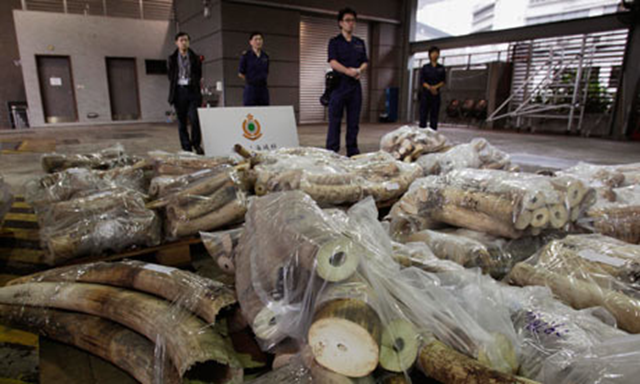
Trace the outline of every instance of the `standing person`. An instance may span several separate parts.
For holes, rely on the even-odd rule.
[[[328,50],[328,60],[332,69],[338,73],[339,84],[331,93],[329,104],[329,126],[326,144],[326,148],[336,152],[340,151],[341,122],[345,107],[347,115],[347,129],[346,136],[347,156],[353,156],[359,154],[357,139],[359,128],[359,121],[362,103],[362,93],[360,79],[363,72],[367,69],[368,61],[365,44],[363,40],[353,35],[356,25],[357,14],[355,10],[348,8],[340,10],[337,18],[341,32],[329,41]]]
[[[179,123],[179,133],[181,145],[184,151],[194,151],[201,156],[204,152],[201,147],[201,132],[197,109],[202,103],[201,87],[202,65],[200,58],[189,48],[190,38],[186,32],[179,32],[175,37],[176,50],[168,59],[168,75],[170,82],[169,103],[174,105]],[[187,128],[187,118],[191,124],[191,138]]]
[[[437,62],[440,55],[440,51],[438,47],[430,47],[429,52],[430,62],[422,67],[420,74],[420,82],[422,86],[420,105],[420,122],[419,126],[422,128],[427,128],[427,119],[430,118],[430,128],[437,130],[440,105],[441,103],[440,89],[445,85],[446,73],[445,67]]]
[[[269,56],[262,49],[264,42],[264,38],[262,32],[251,32],[249,39],[251,49],[243,52],[240,60],[238,76],[245,81],[245,86],[243,94],[243,102],[244,106],[267,106],[270,104],[269,93],[267,86],[267,80],[269,69]]]

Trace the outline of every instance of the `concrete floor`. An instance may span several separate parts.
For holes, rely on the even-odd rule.
[[[177,127],[171,124],[133,124],[124,125],[77,127],[46,128],[17,131],[0,130],[0,171],[15,192],[20,193],[25,182],[30,178],[43,174],[39,162],[40,154],[54,150],[61,153],[76,153],[91,152],[119,143],[123,144],[129,154],[143,155],[152,150],[179,151]],[[492,144],[510,154],[515,162],[528,167],[561,168],[567,167],[581,161],[605,164],[640,162],[640,142],[621,142],[591,138],[572,137],[560,135],[547,135],[484,130],[443,125],[440,131],[456,143],[467,142],[476,137],[484,137]],[[379,147],[380,138],[386,133],[396,128],[400,124],[362,124],[359,137],[360,147],[363,152],[376,151]],[[299,128],[300,143],[304,146],[324,146],[327,125],[304,125]]]
[[[179,151],[179,145],[176,125],[160,124],[134,124],[130,125],[55,128],[20,131],[0,131],[0,172],[18,194],[22,193],[22,187],[29,178],[44,174],[41,169],[39,159],[42,153],[54,151],[62,153],[77,153],[92,152],[119,143],[123,144],[129,154],[143,155],[152,150]],[[562,136],[517,133],[502,131],[489,131],[444,125],[440,131],[456,143],[467,142],[476,137],[484,137],[494,145],[512,155],[513,160],[527,168],[563,168],[581,161],[605,164],[640,162],[640,143],[611,141]],[[133,379],[109,363],[72,347],[40,338],[39,365],[40,383],[112,383],[134,383]],[[386,133],[396,128],[400,124],[362,124],[360,135],[360,147],[363,152],[376,151],[379,147],[380,138]],[[299,128],[300,141],[302,145],[324,147],[326,125],[307,125]]]

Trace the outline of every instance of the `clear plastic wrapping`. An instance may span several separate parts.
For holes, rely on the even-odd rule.
[[[272,192],[300,190],[308,194],[322,206],[330,206],[355,203],[365,197],[372,196],[380,204],[393,201],[401,196],[421,173],[420,167],[414,164],[405,164],[395,160],[388,153],[380,152],[361,155],[350,159],[325,150],[314,148],[295,148],[267,153],[258,153],[254,160],[255,166],[252,171],[255,176],[255,193],[260,196]]]
[[[410,234],[401,240],[408,242],[419,242],[427,246],[437,258],[444,260],[450,260],[466,268],[481,268],[483,272],[489,274],[497,279],[503,278],[515,264],[529,258],[540,249],[550,240],[559,236],[552,233],[544,236],[532,237],[523,237],[519,239],[506,239],[488,235],[484,233],[463,229],[447,229],[439,231],[425,230]]]
[[[589,347],[579,353],[567,357],[561,361],[557,359],[550,359],[545,362],[541,376],[545,383],[570,384],[632,384],[637,382],[640,374],[640,335],[633,335],[609,339]]]
[[[578,221],[578,226],[588,231],[602,234],[635,244],[640,243],[640,187],[640,163],[604,166],[585,163],[580,163],[573,167],[557,173],[578,178],[597,190],[597,203],[587,211],[585,217]]]
[[[118,252],[137,246],[155,246],[161,242],[161,225],[159,217],[152,211],[146,208],[143,195],[131,190],[116,188],[111,188],[82,197],[52,204],[39,213],[41,243],[47,251],[46,262],[51,265],[59,264],[74,258],[99,255],[111,252]]]
[[[226,156],[214,157],[207,157],[198,155],[191,152],[184,152],[172,153],[161,151],[153,151],[148,153],[148,161],[153,167],[155,172],[155,176],[168,175],[181,175],[193,173],[201,170],[213,168],[223,165],[235,165],[237,162],[231,157]]]
[[[557,174],[572,176],[587,181],[595,188],[616,188],[639,184],[640,182],[640,163],[636,163],[620,165],[609,165],[609,166],[589,164],[581,162],[575,166],[564,170]]]
[[[577,309],[596,307],[604,307],[615,317],[618,327],[631,333],[640,333],[640,298],[638,287],[638,274],[640,262],[640,246],[627,243],[601,235],[570,235],[563,239],[552,241],[538,253],[525,262],[517,264],[508,275],[509,282],[522,286],[537,285],[548,286],[559,299]]]
[[[44,171],[48,173],[52,173],[62,171],[71,168],[83,168],[105,170],[117,167],[132,165],[141,160],[140,158],[126,154],[124,148],[120,143],[95,153],[79,154],[64,154],[52,153],[44,154],[41,158],[41,164]]]
[[[542,372],[545,365],[552,361],[559,365],[565,365],[576,356],[581,354],[588,348],[604,341],[627,335],[624,331],[617,329],[615,320],[611,314],[602,308],[595,308],[580,310],[575,310],[554,299],[549,290],[541,287],[528,287],[524,288],[505,289],[505,295],[510,296],[514,304],[511,309],[513,323],[521,341],[520,374],[545,383],[549,382]]]
[[[29,326],[44,324],[43,332],[56,339],[73,344],[105,358],[122,367],[144,383],[180,382],[184,381],[226,383],[242,383],[243,374],[239,357],[234,350],[224,321],[216,321],[220,311],[235,302],[233,290],[220,283],[186,271],[155,264],[133,261],[108,263],[97,263],[64,267],[21,278],[0,289],[0,305],[12,308],[12,325]],[[132,335],[143,335],[148,340],[142,341]],[[133,361],[137,364],[128,364],[123,361]],[[57,327],[49,326],[55,320]]]
[[[247,197],[241,186],[240,176],[234,167],[223,165],[211,169],[201,170],[189,175],[183,175],[166,189],[163,196],[147,205],[153,209],[161,209],[164,215],[165,233],[168,239],[172,240],[183,237],[195,235],[202,231],[209,231],[241,222],[246,211]]]
[[[442,151],[448,147],[450,143],[446,137],[436,131],[429,128],[422,129],[416,126],[403,126],[395,130],[384,135],[381,140],[380,149],[391,154],[395,159],[410,162],[414,161],[424,154],[434,153]]]
[[[632,185],[619,188],[607,189],[606,198],[604,194],[599,194],[597,203],[587,211],[585,216],[578,221],[579,226],[592,232],[603,234],[609,236],[631,243],[636,244],[640,243],[640,185]]]
[[[538,235],[545,229],[567,229],[570,223],[576,221],[595,201],[595,192],[578,180],[568,177],[555,178],[533,174],[515,173],[498,170],[485,170],[464,169],[452,171],[444,175],[427,177],[416,180],[405,195],[393,207],[390,214],[393,237],[401,237],[406,234],[426,229],[436,229],[445,224],[474,230],[497,236],[514,239],[527,234]]]
[[[237,296],[244,315],[265,349],[274,349],[285,340],[292,338],[310,347],[316,362],[324,368],[344,376],[357,378],[369,376],[379,365],[384,370],[404,374],[413,366],[421,349],[423,332],[429,332],[449,346],[502,372],[512,373],[517,370],[517,342],[508,311],[497,302],[471,306],[460,302],[456,291],[447,289],[438,275],[426,272],[429,268],[459,272],[462,268],[431,257],[423,245],[393,245],[385,227],[378,220],[378,212],[371,197],[351,207],[346,216],[338,212],[321,210],[311,197],[299,191],[274,193],[254,200],[250,205],[235,261]],[[400,264],[413,256],[412,264],[420,264],[420,268]]]
[[[489,144],[487,140],[483,138],[475,138],[470,143],[457,145],[444,152],[428,154],[421,156],[417,159],[417,163],[423,168],[424,176],[433,175],[444,174],[456,169],[463,169],[467,168],[478,169],[499,169],[511,171],[517,171],[519,167],[511,164],[510,156],[502,151]]]
[[[14,196],[11,192],[9,185],[5,183],[1,175],[0,177],[0,227],[2,227],[4,220],[5,216],[10,210],[13,203]]]
[[[122,167],[107,171],[99,171],[82,168],[72,168],[28,181],[25,186],[25,199],[35,209],[36,213],[47,209],[50,204],[85,196],[104,190],[115,188],[124,188],[146,194],[148,187],[148,183],[143,169],[135,167]]]
[[[235,275],[235,261],[239,240],[245,228],[237,228],[229,230],[216,232],[200,232],[200,236],[208,252],[223,272],[230,275]]]

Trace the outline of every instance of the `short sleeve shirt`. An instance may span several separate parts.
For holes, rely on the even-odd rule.
[[[446,82],[446,71],[444,66],[438,63],[435,67],[430,64],[432,63],[427,63],[422,67],[421,72],[421,84],[424,84],[425,82],[430,85],[435,85],[441,82]]]
[[[368,62],[368,60],[365,43],[362,39],[354,36],[352,37],[351,41],[347,41],[343,35],[341,33],[329,41],[328,50],[328,61],[335,60],[346,67],[357,68],[363,64]]]
[[[262,51],[259,58],[252,49],[251,49],[244,52],[240,60],[239,73],[244,75],[246,78],[246,83],[250,85],[259,86],[266,86],[269,69],[269,57],[266,52]]]

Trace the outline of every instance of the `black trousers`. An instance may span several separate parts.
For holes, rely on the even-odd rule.
[[[427,119],[431,120],[430,121],[430,127],[437,131],[439,112],[441,102],[441,98],[440,94],[434,95],[429,91],[424,91],[421,96],[420,105],[420,122],[419,126],[422,128],[427,128]]]
[[[174,104],[179,124],[179,134],[181,146],[184,151],[191,151],[193,147],[199,147],[201,144],[201,133],[198,115],[197,108],[201,106],[202,100],[201,95],[185,86],[177,86],[176,89]],[[189,135],[187,124],[187,119],[191,124],[191,135]]]
[[[347,156],[351,157],[360,153],[357,140],[359,129],[359,125],[362,103],[362,92],[360,82],[354,82],[346,83],[347,79],[343,79],[343,83],[336,89],[331,92],[328,114],[329,120],[329,126],[326,143],[326,148],[335,152],[339,152],[340,148],[341,134],[341,122],[345,108],[347,113],[346,124],[346,140]]]

